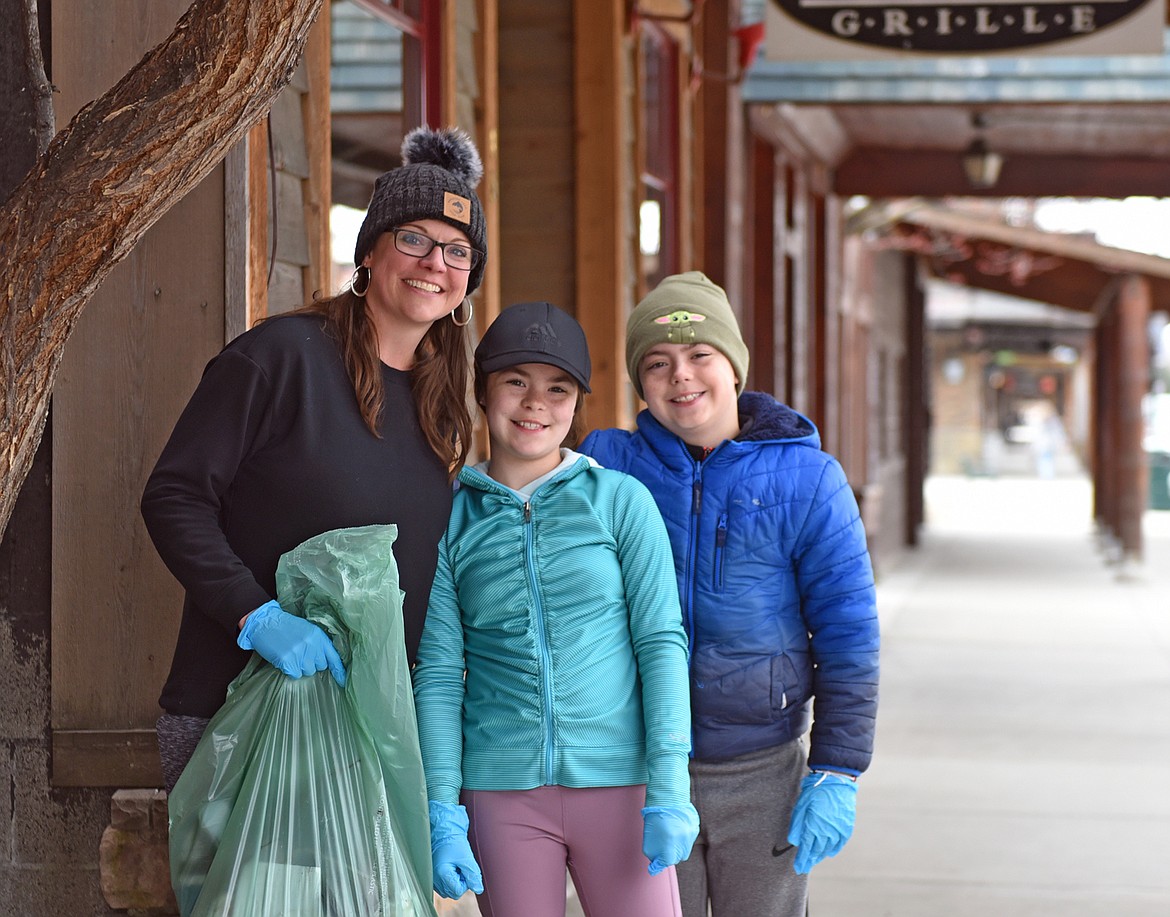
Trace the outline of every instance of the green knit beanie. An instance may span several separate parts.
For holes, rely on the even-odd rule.
[[[707,344],[717,349],[728,358],[738,380],[737,393],[743,393],[749,362],[749,351],[740,333],[736,318],[724,290],[700,272],[692,271],[666,277],[638,305],[629,317],[626,333],[626,357],[629,376],[639,397],[644,397],[638,370],[645,353],[656,344]]]

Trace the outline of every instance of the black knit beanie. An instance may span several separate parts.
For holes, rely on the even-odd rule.
[[[377,179],[364,221],[358,233],[355,251],[355,265],[359,266],[382,233],[412,221],[424,219],[440,220],[465,233],[472,246],[484,254],[469,274],[467,294],[471,294],[482,282],[487,256],[485,219],[480,202],[474,190],[483,175],[482,161],[473,142],[465,132],[456,128],[436,130],[424,126],[407,133],[402,146],[403,166],[384,173]]]

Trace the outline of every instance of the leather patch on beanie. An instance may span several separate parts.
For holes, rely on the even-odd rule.
[[[445,191],[443,205],[443,216],[469,224],[471,216],[471,203],[467,198]]]

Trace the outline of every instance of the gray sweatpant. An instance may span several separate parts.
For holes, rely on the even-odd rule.
[[[676,866],[684,917],[805,917],[807,910],[807,877],[794,872],[796,848],[788,844],[787,835],[793,809],[806,768],[806,750],[801,740],[724,761],[690,761],[691,797],[700,817],[700,832],[689,858]]]

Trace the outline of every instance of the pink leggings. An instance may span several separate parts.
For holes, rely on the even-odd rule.
[[[648,874],[648,862],[642,851],[642,808],[645,798],[645,786],[589,788],[543,787],[519,791],[463,791],[462,798],[470,819],[469,840],[483,873],[484,891],[478,902],[483,917],[565,917],[565,872],[568,868],[586,917],[682,917],[675,871],[672,867],[653,877]]]

